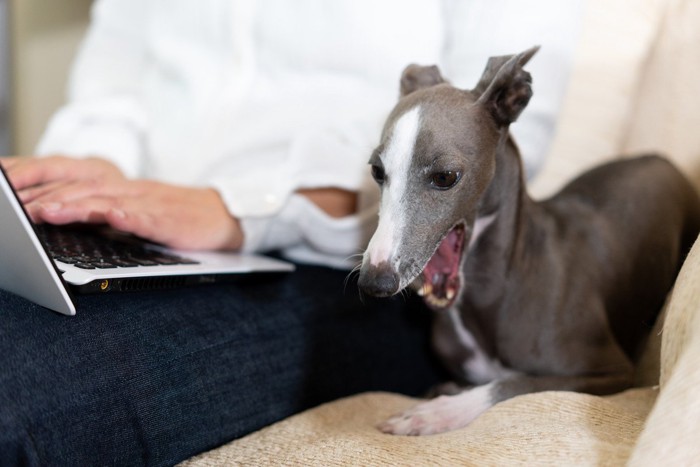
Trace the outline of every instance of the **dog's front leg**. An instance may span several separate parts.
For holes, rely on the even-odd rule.
[[[491,393],[495,383],[491,383],[469,389],[455,395],[443,395],[419,404],[379,424],[378,429],[385,433],[400,435],[424,435],[435,434],[453,430],[466,426],[493,405]]]
[[[551,390],[567,390],[601,395],[614,393],[629,387],[631,383],[631,373],[589,376],[540,377],[519,375],[501,379],[467,390],[455,395],[444,395],[417,405],[381,423],[377,426],[382,432],[399,435],[424,435],[435,434],[453,430],[467,426],[481,414],[495,404],[518,395]]]

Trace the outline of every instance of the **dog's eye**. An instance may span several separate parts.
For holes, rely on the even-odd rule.
[[[386,176],[383,168],[377,165],[372,165],[371,170],[372,176],[376,182],[380,185],[384,183]]]
[[[435,188],[439,189],[444,190],[448,189],[452,187],[458,182],[461,177],[461,173],[456,171],[447,171],[443,172],[438,172],[433,174],[431,178],[431,185]]]

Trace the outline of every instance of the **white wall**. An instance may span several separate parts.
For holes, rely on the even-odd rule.
[[[31,154],[50,116],[64,101],[67,74],[78,45],[88,23],[91,0],[9,0],[10,12],[10,45],[11,51],[10,64],[12,83],[12,94],[11,129],[14,154]]]

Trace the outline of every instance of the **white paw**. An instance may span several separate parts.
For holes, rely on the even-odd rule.
[[[485,385],[451,396],[441,396],[418,405],[379,424],[377,428],[384,433],[399,435],[427,435],[441,433],[464,427],[473,421],[480,414],[491,406],[490,387]]]

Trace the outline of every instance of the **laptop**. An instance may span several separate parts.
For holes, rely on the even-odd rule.
[[[295,270],[292,263],[261,255],[220,252],[179,251],[166,248],[108,228],[85,225],[59,226],[32,223],[4,171],[0,166],[0,287],[51,310],[67,315],[76,315],[76,303],[74,294],[89,293],[102,293],[162,289],[235,280],[242,275],[283,273]]]

